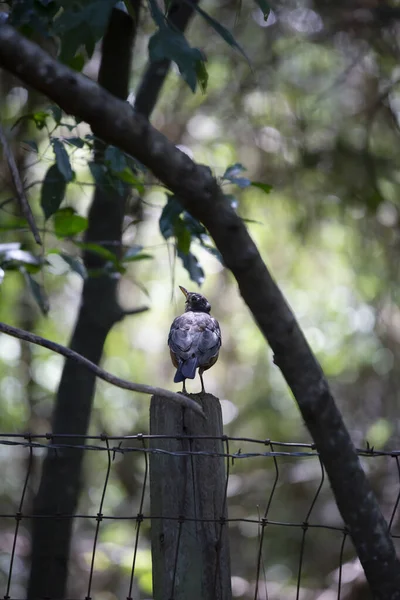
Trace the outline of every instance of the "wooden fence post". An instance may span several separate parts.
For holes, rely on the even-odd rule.
[[[225,459],[220,455],[224,452],[221,410],[219,400],[210,393],[190,396],[202,406],[206,419],[159,396],[152,396],[150,411],[150,431],[151,435],[172,436],[172,438],[151,438],[151,449],[160,449],[160,453],[150,453],[150,479],[151,531],[153,574],[153,600],[232,600],[229,550],[227,524],[223,521],[226,517],[226,486]],[[198,436],[211,436],[219,439],[198,439]],[[187,452],[205,452],[207,455],[194,455]],[[181,436],[194,436],[193,440]]]

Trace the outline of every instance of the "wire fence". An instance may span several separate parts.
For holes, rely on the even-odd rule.
[[[0,532],[7,543],[0,543],[0,569],[5,600],[22,598],[29,565],[29,540],[26,533],[33,519],[72,519],[85,524],[86,529],[84,535],[77,524],[75,535],[84,540],[87,567],[80,579],[81,591],[75,589],[75,598],[105,597],[101,592],[104,585],[104,558],[102,534],[108,523],[133,524],[129,553],[124,555],[122,575],[112,597],[137,598],[151,598],[151,561],[143,568],[143,547],[148,555],[150,523],[160,519],[176,520],[181,528],[193,521],[202,522],[211,520],[181,515],[162,516],[150,513],[148,500],[149,462],[151,455],[170,455],[180,462],[196,456],[223,458],[225,462],[225,501],[228,512],[211,521],[229,528],[232,565],[232,587],[234,597],[256,600],[295,599],[344,600],[361,576],[347,532],[337,512],[324,470],[313,444],[285,442],[245,437],[178,436],[136,434],[125,436],[94,435],[82,436],[69,435],[0,433],[0,461],[3,498],[0,504]],[[81,450],[87,455],[91,471],[96,472],[96,480],[84,483],[82,493],[84,500],[80,505],[86,509],[73,513],[34,514],[32,501],[40,476],[40,465],[46,453],[51,452],[57,459],[66,449]],[[400,498],[400,450],[380,451],[369,447],[357,451],[377,492],[394,541],[400,540],[400,532],[396,531]],[[115,482],[121,478],[121,464],[129,457],[135,484],[135,502],[115,501]],[[221,453],[190,449],[194,440],[200,444],[204,440],[219,440],[224,445]],[[181,451],[171,452],[162,447],[162,441],[169,439],[186,442]],[[98,497],[95,510],[88,510],[85,498],[92,496],[91,508],[94,504],[93,495]],[[115,563],[122,563],[119,556],[113,558]],[[176,562],[179,556],[179,548],[175,549]],[[112,473],[117,463],[119,473]]]

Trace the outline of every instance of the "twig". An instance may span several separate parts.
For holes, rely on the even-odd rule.
[[[78,353],[66,347],[21,329],[0,322],[0,331],[6,334],[49,349],[74,361],[93,372],[101,379],[108,382],[113,385],[120,388],[146,394],[162,396],[171,400],[179,404],[184,407],[192,410],[204,417],[204,413],[198,404],[194,401],[180,394],[160,388],[148,385],[135,383],[119,378],[102,369]]]
[[[17,194],[21,210],[27,221],[37,244],[42,245],[42,243],[39,232],[37,227],[29,204],[25,192],[14,157],[4,132],[2,125],[0,123],[0,139],[13,181]]]

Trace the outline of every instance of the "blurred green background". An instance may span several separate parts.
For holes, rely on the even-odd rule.
[[[249,57],[252,67],[196,16],[187,33],[190,43],[206,52],[209,78],[207,92],[193,94],[173,67],[152,119],[152,124],[197,161],[208,165],[219,178],[229,166],[240,162],[246,169],[244,176],[273,186],[269,195],[252,186],[242,190],[225,182],[263,257],[285,295],[328,378],[355,446],[391,450],[399,447],[400,314],[399,305],[399,112],[400,108],[398,23],[395,18],[384,20],[375,4],[294,1],[274,4],[266,22],[256,3],[204,2],[204,8],[232,32]],[[221,326],[223,344],[218,363],[204,375],[206,390],[221,399],[227,435],[292,442],[311,442],[296,405],[229,272],[209,253],[193,244],[192,250],[206,271],[202,290]],[[147,175],[139,213],[123,238],[127,245],[138,244],[153,258],[130,264],[120,282],[120,300],[125,309],[146,304],[150,310],[117,324],[108,337],[102,367],[121,378],[176,390],[166,341],[171,320],[183,311],[184,299],[177,286],[198,290],[176,257],[172,239],[167,243],[160,234],[158,221],[166,200],[165,190]],[[0,429],[2,433],[47,433],[63,360],[52,352],[0,335]],[[48,252],[54,248],[78,256],[76,245],[47,232],[44,239],[48,265],[35,277],[47,294],[50,310],[45,318],[19,270],[7,271],[0,289],[0,319],[66,345],[77,313],[83,280],[57,254]],[[135,535],[134,523],[113,521],[101,525],[92,596],[104,600],[126,597]],[[279,521],[302,523],[322,475],[317,458],[279,458],[279,481],[268,516]],[[90,432],[123,435],[148,432],[149,399],[98,381]],[[269,595],[261,588],[259,598],[295,598],[302,530],[275,526],[266,530],[263,556]],[[336,597],[341,534],[313,529],[306,536],[301,599],[332,600]],[[264,513],[276,472],[272,459],[250,458],[235,462],[229,481],[229,516],[250,518]],[[39,204],[41,180],[54,158],[45,134],[30,124],[17,130],[15,148],[39,227],[45,225]],[[103,512],[114,515],[137,514],[145,465],[140,455],[127,454],[114,460]],[[239,523],[231,528],[233,597],[253,599],[259,529]],[[1,445],[0,450],[1,493],[0,514],[16,513],[29,454],[26,449]],[[70,598],[85,596],[96,520],[76,522],[71,563]],[[11,126],[22,115],[49,106],[4,72],[0,80],[2,120]],[[395,457],[363,460],[386,517],[390,519],[400,487]],[[16,206],[5,202],[13,193],[5,159],[0,163],[0,243],[21,242],[26,250],[39,254],[28,231],[15,229]],[[78,180],[69,184],[65,204],[86,215],[94,185],[87,164],[90,157],[86,149],[73,149],[69,155]],[[81,514],[97,514],[107,463],[106,453],[86,452],[85,488],[80,507]],[[29,566],[29,521],[22,521],[18,538],[11,596],[22,599]],[[151,598],[151,561],[147,522],[140,537],[135,598]],[[367,598],[349,541],[345,547],[342,598]],[[147,59],[147,43],[155,28],[145,9],[137,42],[132,77],[132,98]],[[327,481],[311,516],[314,523],[342,526]],[[15,524],[1,517],[0,582],[5,588]],[[35,451],[34,469],[29,481],[26,506],[30,505],[39,481],[42,451]],[[99,61],[98,48],[83,71],[95,79]],[[231,451],[264,451],[251,444],[236,444]],[[91,132],[83,122],[73,132],[81,137]],[[34,138],[39,146],[36,154],[23,140]],[[188,383],[188,392],[200,391],[199,379]],[[61,127],[59,136],[71,135]],[[399,531],[396,516],[392,531]]]

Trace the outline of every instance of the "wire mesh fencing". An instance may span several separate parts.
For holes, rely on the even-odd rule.
[[[215,439],[211,436],[178,436],[183,449],[172,452],[166,451],[163,442],[173,436],[140,434],[124,436],[92,435],[85,436],[0,433],[1,498],[0,505],[0,573],[3,596],[6,600],[26,597],[26,584],[30,566],[30,529],[34,519],[51,519],[55,528],[62,519],[72,519],[74,524],[71,552],[69,598],[98,598],[102,600],[152,598],[151,578],[150,526],[159,519],[175,521],[180,533],[192,523],[204,520],[201,516],[151,514],[149,500],[149,465],[152,455],[168,455],[175,461],[179,472],[196,457],[222,458],[225,464],[224,505],[219,516],[213,520],[216,528],[229,530],[233,597],[253,600],[296,599],[342,600],[355,597],[354,589],[364,590],[367,599],[367,589],[347,532],[339,515],[319,457],[312,444],[228,436],[218,437],[224,451],[217,453],[199,449],[206,440]],[[43,457],[50,452],[56,459],[66,450],[85,452],[80,505],[73,514],[34,514],[33,501],[40,480]],[[382,451],[367,448],[357,450],[376,492],[396,546],[400,538],[397,509],[400,499],[400,450]],[[180,557],[179,534],[174,552],[175,571]],[[170,589],[170,598],[174,599],[174,590]]]

